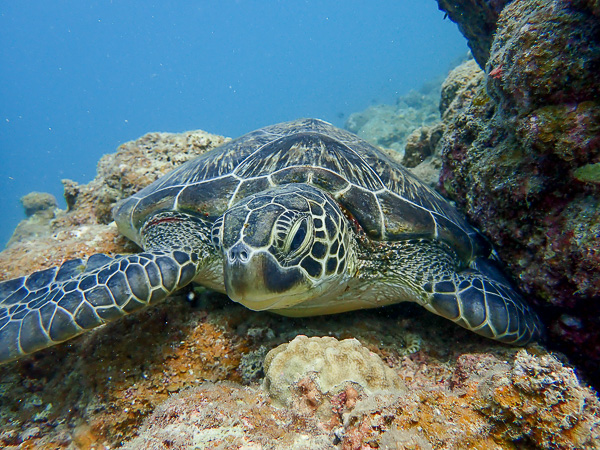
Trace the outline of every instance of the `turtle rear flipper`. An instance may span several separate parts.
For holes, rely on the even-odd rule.
[[[85,264],[81,259],[70,260],[57,267],[37,272],[25,277],[17,278],[0,283],[0,364],[72,338],[84,332],[164,299],[173,292],[192,281],[198,270],[198,258],[195,253],[178,250],[168,251],[161,250],[131,255],[112,257],[102,254],[92,255]]]
[[[544,328],[539,318],[504,276],[496,277],[496,269],[489,267],[490,261],[485,260],[481,265],[477,264],[472,265],[484,271],[469,269],[426,285],[425,290],[431,294],[429,303],[425,305],[428,310],[451,320],[463,327],[483,336],[503,342],[515,345],[524,345],[530,342],[542,340],[544,336]]]

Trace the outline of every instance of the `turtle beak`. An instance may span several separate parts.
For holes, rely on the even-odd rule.
[[[287,269],[281,267],[270,253],[263,251],[254,251],[242,242],[238,242],[227,252],[224,261],[224,279],[227,295],[233,300],[253,310],[263,310],[275,307],[279,308],[287,306],[285,301],[289,296],[305,290],[303,286],[303,277],[299,270],[294,268]]]

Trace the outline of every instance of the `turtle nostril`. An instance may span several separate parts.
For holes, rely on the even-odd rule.
[[[238,243],[229,250],[228,254],[228,258],[231,263],[237,262],[246,263],[249,259],[250,253],[246,245],[242,243]]]

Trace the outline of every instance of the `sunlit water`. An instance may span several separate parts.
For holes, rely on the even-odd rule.
[[[0,3],[0,155],[0,205],[3,219],[0,223],[0,242],[6,242],[18,221],[24,217],[18,198],[32,191],[48,191],[64,205],[60,180],[66,177],[85,184],[93,178],[99,156],[113,152],[118,145],[150,131],[179,131],[198,129],[234,137],[261,126],[301,117],[320,117],[342,127],[347,116],[374,103],[393,103],[397,97],[448,70],[451,62],[468,52],[465,41],[454,24],[444,19],[434,0],[361,2],[357,1],[227,1],[171,2],[88,1],[38,1]]]

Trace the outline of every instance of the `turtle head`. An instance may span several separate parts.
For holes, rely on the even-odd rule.
[[[284,309],[316,298],[329,291],[341,288],[355,264],[352,229],[337,203],[327,193],[303,183],[277,186],[245,198],[237,203],[215,222],[212,232],[213,244],[222,252],[224,268],[224,282],[227,294],[233,300],[253,310]]]

